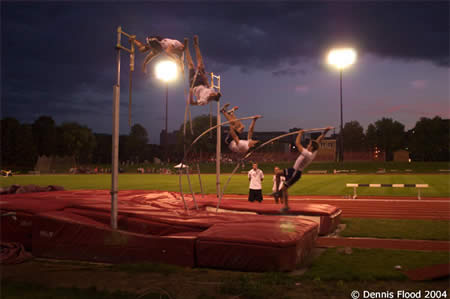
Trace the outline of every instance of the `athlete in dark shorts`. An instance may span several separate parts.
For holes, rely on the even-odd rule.
[[[302,146],[300,141],[304,131],[303,130],[299,130],[296,140],[296,145],[300,153],[294,164],[292,168],[288,168],[283,170],[279,170],[277,174],[276,186],[280,186],[280,176],[284,175],[286,179],[282,188],[272,193],[276,200],[281,197],[285,205],[281,212],[285,212],[289,210],[288,201],[288,194],[287,189],[290,187],[300,179],[303,171],[314,159],[316,157],[319,147],[320,142],[326,134],[332,127],[328,127],[316,140],[311,140],[306,149]]]

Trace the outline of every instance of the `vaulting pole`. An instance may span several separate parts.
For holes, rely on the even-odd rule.
[[[232,122],[252,119],[256,117],[256,115],[252,116],[250,116],[246,117],[238,118],[231,121],[226,121],[217,125],[214,126],[208,129],[203,132],[189,145],[188,152],[193,145],[198,142],[199,139],[212,130],[216,129],[220,126],[223,126],[231,123]]]
[[[204,192],[202,184],[200,169],[199,163],[197,163],[197,172],[199,181],[200,189],[202,196],[203,198],[204,196]]]
[[[221,127],[220,122],[221,124],[220,107],[220,101],[218,101],[217,104],[217,134],[216,155],[216,186],[217,196],[219,199],[220,195],[220,171],[221,151]]]
[[[198,206],[196,202],[195,194],[192,187],[189,174],[189,167],[186,167],[186,175],[188,183],[192,196],[194,203],[196,209],[198,210]]]
[[[243,159],[245,159],[249,157],[252,153],[268,144],[269,144],[275,141],[283,138],[289,136],[293,135],[298,134],[298,131],[293,131],[295,132],[288,132],[290,133],[283,134],[271,139],[255,148],[254,150],[248,153],[247,154]],[[315,128],[313,129],[308,129],[302,131],[304,132],[308,132],[323,131],[328,128]],[[333,129],[335,127],[329,127]]]

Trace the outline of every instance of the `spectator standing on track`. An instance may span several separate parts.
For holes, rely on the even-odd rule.
[[[249,189],[249,195],[248,199],[250,202],[259,201],[257,202],[262,202],[263,198],[262,193],[262,182],[264,178],[263,170],[259,169],[258,170],[258,165],[257,163],[253,163],[252,168],[248,173],[248,177],[250,182]]]

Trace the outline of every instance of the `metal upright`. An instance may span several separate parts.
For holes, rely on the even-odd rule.
[[[216,159],[216,187],[217,197],[220,198],[220,173],[221,151],[221,126],[220,105],[220,101],[217,101],[217,130]],[[221,77],[212,73],[211,74],[211,87],[216,88],[218,92],[220,92],[221,86]],[[217,85],[215,85],[214,80],[215,77],[217,80]]]
[[[339,162],[342,163],[344,159],[344,145],[343,126],[343,109],[342,82],[342,68],[340,71],[340,125],[339,144],[339,151],[340,153]]]
[[[122,31],[121,25],[117,29],[116,57],[117,61],[117,72],[116,83],[113,87],[113,107],[112,142],[112,166],[111,173],[112,171],[111,190],[111,226],[113,229],[117,229],[117,217],[118,211],[117,207],[118,197],[118,180],[119,158],[119,129],[120,95],[120,58],[121,50],[124,50],[130,53],[130,72],[134,71],[134,46],[131,42],[131,49],[126,48],[121,45],[121,35],[123,34],[131,40],[136,38],[134,35],[130,35]],[[131,84],[130,86],[130,101],[131,99]],[[130,77],[130,84],[131,82],[131,75]]]

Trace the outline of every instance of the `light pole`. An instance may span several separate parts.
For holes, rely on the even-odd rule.
[[[329,52],[328,57],[328,63],[332,65],[337,68],[340,72],[340,123],[339,146],[339,154],[338,156],[339,162],[343,162],[344,158],[344,151],[343,128],[343,104],[342,97],[343,99],[342,92],[342,79],[343,69],[351,65],[355,62],[356,58],[356,53],[354,49],[348,48],[343,48],[341,49],[334,49]]]
[[[168,61],[162,61],[157,64],[155,68],[156,77],[164,82],[165,82],[166,109],[165,116],[165,123],[164,142],[164,146],[166,155],[166,159],[168,156],[167,152],[168,138],[168,83],[173,80],[177,77],[177,65],[172,61],[166,60]]]

